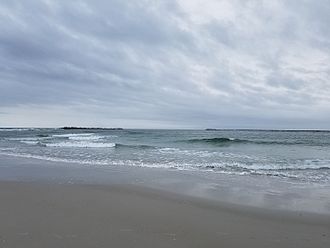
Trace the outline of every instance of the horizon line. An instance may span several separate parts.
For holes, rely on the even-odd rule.
[[[69,130],[71,129],[63,129],[68,127],[73,129],[71,130],[87,129],[118,129],[127,130],[131,129],[136,130],[191,130],[212,131],[326,131],[330,132],[330,129],[314,128],[135,128],[131,127],[127,128],[123,127],[101,127],[89,126],[85,127],[81,126],[72,126],[50,127],[34,127],[21,126],[17,127],[0,127],[0,129],[58,129]]]

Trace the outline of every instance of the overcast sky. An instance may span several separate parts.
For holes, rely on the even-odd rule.
[[[330,0],[207,0],[82,0],[78,1],[40,0],[0,0],[0,126],[24,126],[53,127],[65,125],[152,128],[330,128]]]

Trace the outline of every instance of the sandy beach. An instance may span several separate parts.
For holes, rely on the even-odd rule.
[[[329,216],[292,215],[257,209],[226,205],[209,201],[156,190],[128,185],[64,185],[44,183],[4,182],[0,182],[0,246],[4,248],[24,247],[28,248],[49,247],[178,247],[309,247],[330,247],[330,227]]]

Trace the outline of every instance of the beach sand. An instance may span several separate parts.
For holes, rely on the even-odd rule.
[[[260,247],[264,248],[277,247],[299,248],[308,247],[321,247],[326,248],[330,247],[330,216],[322,216],[284,213],[252,208],[233,206],[196,198],[145,188],[128,185],[85,185],[81,184],[65,185],[45,183],[3,182],[0,185],[0,247],[22,248],[97,247],[190,247]]]

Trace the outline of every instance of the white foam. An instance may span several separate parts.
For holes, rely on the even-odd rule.
[[[0,152],[0,154],[9,156],[25,158],[29,158],[48,161],[54,162],[73,163],[88,165],[109,165],[105,162],[89,161],[85,160],[69,159],[60,158],[44,156],[30,154],[24,153],[16,153]]]
[[[287,171],[294,170],[315,170],[323,168],[330,168],[330,161],[328,160],[312,161],[306,160],[308,161],[304,161],[297,163],[298,162],[292,163],[287,163],[283,165],[275,163],[257,163],[249,164],[237,162],[229,163],[227,161],[226,165],[227,167],[238,168],[246,169],[254,171],[282,171],[289,170]]]
[[[19,142],[31,145],[35,145],[39,143],[39,141],[35,140],[37,141],[29,140],[22,140]]]
[[[161,152],[169,153],[168,152],[170,153],[173,152],[177,152],[181,150],[177,148],[160,148],[158,150]]]
[[[212,151],[207,151],[189,150],[185,150],[177,148],[160,148],[157,150],[161,153],[168,154],[177,154],[191,156],[195,156],[203,158],[208,157],[213,157],[228,158],[233,159],[237,158],[246,159],[252,159],[256,160],[257,159],[259,160],[263,158],[261,158],[248,155],[238,154],[221,152],[217,151],[216,152]]]
[[[186,170],[183,166],[181,166],[177,167],[175,163],[160,164],[156,163],[145,163],[141,161],[123,160],[115,160],[117,161],[109,160],[103,160],[99,161],[95,160],[79,159],[67,159],[61,158],[36,155],[25,153],[21,153],[1,152],[0,150],[0,154],[10,156],[25,158],[29,158],[43,160],[47,161],[56,162],[71,163],[87,165],[96,166],[126,166],[139,167],[156,168]]]
[[[92,140],[99,140],[104,138],[101,136],[73,136],[68,138],[71,140],[83,141]]]
[[[26,128],[0,128],[0,131],[7,131],[5,132],[12,131],[27,131],[32,130],[34,129]]]
[[[5,140],[16,141],[25,141],[38,140],[38,138],[28,137],[29,138],[23,137],[19,138],[9,138]]]
[[[54,137],[68,137],[66,138],[75,137],[81,137],[94,135],[94,133],[72,133],[68,134],[55,134],[51,136]]]
[[[27,141],[37,141],[42,140],[49,139],[49,137],[22,137],[20,138],[9,138],[6,140],[15,141],[22,141],[20,142]]]
[[[108,148],[115,147],[115,143],[106,143],[88,142],[81,141],[79,142],[62,142],[56,143],[46,144],[47,147],[58,147],[71,148],[69,147],[76,148]]]
[[[49,139],[49,137],[23,137],[19,138],[9,138],[5,140],[16,141],[18,141],[22,143],[30,145],[34,145],[41,144],[40,142],[44,140]]]
[[[96,135],[93,133],[80,133],[76,134],[70,133],[72,134],[64,134],[52,135],[52,137],[59,138],[68,138],[69,140],[80,141],[95,141],[100,140],[106,137],[102,136]]]

